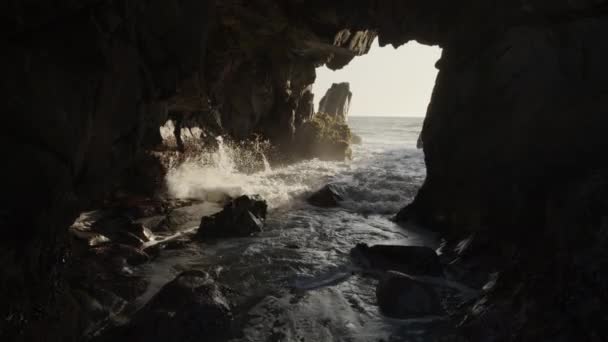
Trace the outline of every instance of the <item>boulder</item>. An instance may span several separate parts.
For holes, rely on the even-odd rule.
[[[132,266],[137,266],[145,263],[149,261],[149,257],[146,253],[139,249],[129,245],[119,244],[105,244],[90,249],[87,254],[101,263],[108,265],[113,265],[117,267],[121,267],[129,265]]]
[[[432,285],[425,283],[407,275],[391,272],[389,272],[379,283],[376,290],[376,296],[379,307],[381,313],[389,317],[401,319],[418,318],[424,316],[429,316],[442,315],[444,312],[439,295]]]
[[[120,327],[109,333],[105,340],[137,342],[176,341],[184,342],[207,341],[225,341],[232,330],[233,319],[230,302],[226,294],[230,291],[216,282],[207,274],[200,271],[188,271],[181,274],[174,280],[163,287],[134,317],[126,326]]]
[[[319,106],[319,113],[325,113],[338,119],[345,123],[350,107],[350,103],[352,99],[352,93],[350,90],[350,85],[347,81],[343,83],[334,83],[321,100]]]
[[[308,203],[314,206],[327,208],[334,207],[338,206],[340,202],[344,200],[343,190],[340,185],[334,184],[328,184],[308,198]]]
[[[68,278],[76,289],[80,289],[104,303],[98,296],[99,292],[112,294],[126,301],[134,300],[145,292],[149,282],[134,271],[134,267],[149,262],[148,254],[132,246],[108,243],[103,245],[87,249],[83,251],[75,251],[71,261],[71,266],[66,272]]]
[[[355,144],[357,145],[362,144],[363,140],[362,140],[361,136],[360,136],[356,134],[351,132],[351,144]]]
[[[267,212],[267,203],[257,195],[251,196],[246,195],[235,199],[226,205],[222,211],[212,216],[207,216],[202,218],[198,233],[198,238],[216,238],[245,237],[262,231]]]
[[[338,118],[330,114],[319,112],[314,115],[311,119],[304,122],[296,132],[292,149],[295,156],[306,159],[317,158],[324,160],[337,160],[342,161],[352,158],[352,152],[350,148],[351,134],[350,128],[342,118]]]
[[[364,267],[375,270],[386,271],[396,271],[412,275],[443,276],[443,269],[438,256],[434,250],[428,247],[420,246],[377,245],[370,247],[365,244],[359,244],[350,251],[354,261]]]
[[[135,222],[129,215],[118,214],[114,215],[110,214],[110,215],[103,217],[91,225],[91,229],[93,232],[101,234],[109,238],[112,242],[136,246],[140,247],[144,243],[150,241],[153,235],[152,232],[141,223]]]

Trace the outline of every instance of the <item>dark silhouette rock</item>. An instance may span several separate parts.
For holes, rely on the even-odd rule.
[[[246,196],[246,195],[235,199],[226,205],[222,211],[214,215],[202,218],[200,226],[197,235],[200,239],[215,238],[246,237],[262,231],[267,212],[267,203],[258,196]]]
[[[382,314],[392,318],[406,319],[411,318],[419,318],[425,316],[443,315],[444,311],[441,304],[440,297],[433,286],[403,274],[389,273],[379,281],[376,291],[376,297],[378,305]]]
[[[150,240],[152,236],[152,232],[141,223],[135,222],[127,215],[109,213],[108,215],[93,223],[90,231],[101,234],[109,239],[111,242],[139,247]]]
[[[434,250],[428,247],[418,246],[377,245],[370,247],[365,244],[359,244],[351,250],[351,255],[356,263],[373,270],[390,271],[396,271],[407,274],[414,275],[443,276],[443,269],[438,256]]]
[[[109,333],[103,341],[163,342],[168,341],[181,341],[185,342],[206,341],[226,341],[232,332],[233,319],[231,309],[231,304],[227,295],[228,289],[218,284],[205,273],[198,271],[189,271],[181,274],[174,280],[163,287],[135,316],[127,325]]]
[[[296,114],[296,124],[299,128],[302,124],[304,122],[312,119],[315,113],[314,102],[314,95],[310,89],[305,91],[300,100]]]
[[[74,289],[81,291],[93,300],[103,303],[108,303],[112,297],[120,298],[120,301],[132,301],[146,291],[148,283],[144,278],[133,273],[134,267],[149,261],[149,254],[131,246],[110,243],[92,248],[72,256],[72,266],[67,274],[68,278],[74,285]]]
[[[129,168],[125,171],[119,186],[122,191],[131,194],[146,196],[152,198],[166,195],[167,189],[166,190],[165,176],[168,170],[161,157],[158,153],[147,151],[138,154]]]
[[[117,269],[127,265],[134,265],[132,266],[140,265],[150,260],[149,257],[146,253],[135,247],[129,245],[119,244],[107,244],[92,248],[90,253],[103,264],[114,265]]]
[[[321,99],[318,112],[325,113],[342,121],[342,122],[346,122],[352,98],[352,93],[350,90],[350,84],[346,82],[345,83],[333,84],[330,89],[326,92],[325,96]]]
[[[321,189],[316,192],[307,199],[308,203],[315,206],[319,207],[323,207],[327,208],[339,206],[339,203],[344,200],[343,190],[340,185],[334,184],[328,184]]]

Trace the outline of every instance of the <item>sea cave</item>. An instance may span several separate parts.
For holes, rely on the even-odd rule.
[[[103,0],[65,1],[11,0],[0,4],[5,48],[0,57],[0,87],[6,108],[0,138],[5,150],[1,175],[3,194],[0,204],[0,341],[248,341],[603,341],[607,335],[608,301],[608,137],[608,81],[608,0],[421,1],[375,0]],[[343,76],[376,50],[413,46],[435,53],[425,57],[428,79],[405,57],[367,63],[362,72],[407,79],[411,83],[364,84],[377,95],[360,92],[362,81]],[[415,118],[385,117],[382,109],[370,116],[348,115],[364,101],[378,108],[388,90],[408,104],[419,103]],[[330,82],[328,69],[338,72]]]

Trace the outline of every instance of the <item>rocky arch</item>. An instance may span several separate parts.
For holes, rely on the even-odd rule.
[[[152,140],[148,133],[167,119],[168,110],[204,110],[209,101],[227,109],[224,121],[238,136],[257,129],[279,141],[290,138],[296,128],[294,117],[314,78],[314,66],[324,62],[336,69],[366,51],[376,35],[382,44],[400,45],[412,39],[442,46],[444,55],[438,64],[440,71],[423,132],[428,178],[415,203],[399,215],[400,219],[416,219],[457,235],[472,231],[488,231],[525,245],[510,232],[534,232],[535,239],[551,234],[556,216],[545,215],[561,185],[583,183],[586,175],[606,170],[606,90],[608,46],[604,38],[608,28],[606,1],[527,0],[515,1],[376,0],[194,1],[124,1],[91,0],[78,2],[6,1],[0,7],[6,52],[0,57],[3,76],[0,85],[5,113],[0,140],[5,148],[0,223],[4,235],[0,247],[1,280],[2,334],[24,340],[36,339],[32,331],[44,331],[45,340],[76,340],[78,310],[65,283],[65,263],[70,261],[66,228],[77,213],[103,198]],[[233,89],[243,86],[243,80],[263,84],[268,91],[254,94],[243,104]],[[242,114],[253,107],[254,116]],[[549,253],[564,241],[557,240]]]

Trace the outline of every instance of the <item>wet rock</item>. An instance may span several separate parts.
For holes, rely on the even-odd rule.
[[[136,247],[142,246],[145,242],[140,238],[134,234],[133,233],[125,232],[118,232],[114,238],[113,236],[113,242],[120,244],[134,246],[138,246]]]
[[[155,243],[148,245],[144,248],[144,252],[149,255],[152,260],[160,256],[163,250],[177,250],[187,248],[187,246],[191,241],[191,234],[176,234],[178,235],[171,236],[163,240],[156,241]]]
[[[379,282],[376,291],[376,297],[381,313],[389,317],[402,319],[415,318],[419,318],[423,316],[439,315],[443,314],[443,309],[441,304],[440,297],[432,285],[425,283],[407,275],[390,272]]]
[[[104,236],[108,237],[111,241],[116,243],[130,245],[138,247],[149,241],[153,235],[151,231],[141,223],[134,222],[132,218],[126,215],[114,215],[105,217],[96,222],[91,226],[91,230]]]
[[[203,217],[197,235],[200,238],[216,238],[245,237],[262,231],[267,212],[267,203],[256,194],[255,196],[242,196],[228,203],[221,212],[211,216]]]
[[[432,248],[421,246],[376,245],[371,247],[365,244],[359,244],[351,250],[351,255],[355,261],[363,266],[374,270],[387,271],[391,270],[413,275],[443,276],[443,269],[438,256]]]
[[[149,303],[137,313],[130,323],[109,333],[105,340],[137,342],[174,341],[186,342],[211,341],[221,341],[226,340],[231,331],[233,319],[231,311],[231,305],[227,297],[228,289],[215,282],[208,274],[198,271],[189,271],[181,274],[174,280],[163,287],[157,295],[153,297]]]
[[[499,247],[493,246],[490,236],[480,233],[476,233],[462,240],[448,241],[444,241],[438,250],[443,264],[446,265],[446,273],[450,278],[457,279],[471,288],[480,289],[486,285],[494,272],[498,272],[501,259],[505,255],[514,255],[514,251],[510,250],[509,246],[505,245]],[[498,250],[502,251],[496,256]]]
[[[423,149],[424,143],[422,138],[422,134],[421,136],[420,134],[417,140],[416,148],[419,149]]]
[[[164,214],[165,208],[170,205],[167,200],[157,197],[153,198],[127,193],[123,190],[114,194],[114,197],[109,204],[114,207],[118,211],[136,220]]]
[[[163,232],[178,232],[182,226],[195,219],[188,211],[181,209],[177,209],[169,212],[165,217],[155,228],[156,231]]]
[[[343,191],[342,187],[336,184],[328,184],[308,198],[307,200],[309,204],[319,207],[323,207],[326,208],[339,206],[339,202],[343,201],[344,199]]]
[[[313,116],[313,118],[303,123],[295,135],[295,142],[292,152],[300,158],[318,158],[324,160],[346,160],[352,158],[352,152],[350,148],[351,132],[346,122],[329,114],[319,112]]]
[[[135,266],[140,265],[150,260],[149,257],[146,253],[139,249],[129,245],[117,244],[105,244],[107,245],[98,246],[91,249],[90,253],[91,257],[97,258],[100,262],[120,266],[128,265]]]
[[[351,134],[351,144],[356,144],[358,145],[363,143],[362,137],[356,134],[352,133]]]
[[[171,240],[163,244],[165,250],[178,250],[186,248],[186,247],[190,241],[185,239],[174,239],[176,240]]]
[[[80,289],[101,303],[106,303],[108,298],[100,294],[106,294],[119,297],[126,301],[131,301],[144,293],[149,283],[134,272],[133,267],[149,261],[149,255],[132,246],[109,243],[98,247],[87,249],[82,255],[74,255],[67,274],[74,288]]]
[[[73,238],[74,243],[72,244],[73,248],[80,248],[80,249],[98,246],[108,243],[110,239],[102,234],[97,233],[88,231],[83,231],[74,229],[70,229],[70,233]]]
[[[98,288],[72,288],[72,290],[74,297],[78,302],[82,310],[81,314],[85,316],[85,321],[92,325],[101,321],[109,317],[111,314],[119,312],[128,303],[124,298],[104,289]]]

